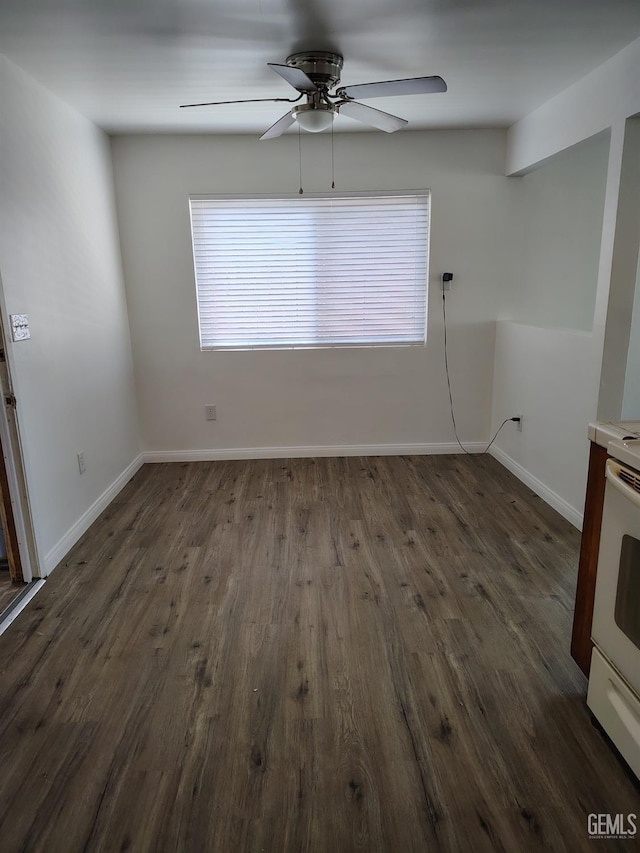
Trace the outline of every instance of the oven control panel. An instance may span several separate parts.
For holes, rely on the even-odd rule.
[[[607,448],[608,454],[623,463],[640,471],[640,438],[635,438],[617,439],[609,442]]]

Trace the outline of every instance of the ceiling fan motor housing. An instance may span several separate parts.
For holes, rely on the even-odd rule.
[[[302,70],[320,89],[328,90],[334,87],[340,81],[340,77],[343,66],[343,57],[339,54],[322,51],[308,51],[293,54],[286,58],[286,65]]]

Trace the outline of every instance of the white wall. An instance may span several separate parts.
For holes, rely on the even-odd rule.
[[[496,428],[511,412],[523,414],[523,432],[513,429],[509,423],[501,432],[492,449],[493,455],[577,527],[581,527],[588,461],[587,424],[595,417],[597,378],[598,363],[594,363],[592,334],[585,332],[556,328],[544,328],[503,321],[497,323],[493,402]]]
[[[505,281],[497,330],[493,403],[493,421],[496,428],[507,415],[523,414],[523,432],[505,428],[495,442],[496,455],[577,526],[581,523],[588,459],[587,424],[596,417],[601,348],[593,330],[609,149],[608,134],[601,135],[562,153],[525,177],[514,179],[511,212],[513,256],[512,274]]]
[[[631,333],[628,351],[622,414],[624,420],[640,421],[640,258],[638,258],[637,266],[636,283],[633,307]]]
[[[18,417],[25,449],[26,472],[41,570],[48,572],[75,541],[122,476],[139,454],[136,406],[129,335],[116,226],[109,142],[106,135],[43,89],[7,60],[0,56],[0,263],[5,319],[9,313],[28,313],[32,340],[8,345],[8,356],[18,400]],[[85,452],[87,471],[79,475],[76,453]]]
[[[627,120],[624,129],[624,141],[620,169],[620,177],[611,266],[611,284],[608,301],[606,323],[603,346],[603,358],[600,388],[600,410],[610,418],[617,418],[624,413],[624,401],[628,404],[631,397],[640,395],[638,368],[634,361],[633,344],[640,330],[633,325],[639,321],[640,316],[634,308],[640,249],[640,118]]]
[[[504,282],[501,295],[499,317],[532,326],[553,327],[591,331],[593,326],[606,184],[609,136],[605,133],[557,155],[538,169],[512,182],[513,198],[512,236],[514,252],[512,273]]]
[[[504,176],[504,133],[495,131],[335,135],[336,183],[338,190],[432,189],[431,272],[427,348],[399,348],[250,352],[200,352],[199,347],[188,206],[189,193],[295,193],[298,188],[298,138],[294,134],[269,143],[246,137],[160,136],[117,137],[112,142],[118,213],[130,318],[141,426],[145,448],[165,458],[263,453],[277,448],[337,452],[367,447],[389,452],[406,449],[452,449],[453,440],[443,366],[441,298],[438,287],[441,271],[453,271],[456,277],[449,301],[451,368],[460,437],[469,442],[485,442],[489,434],[496,289],[505,248],[503,237],[509,181]],[[330,188],[330,136],[303,135],[303,182],[307,193]],[[204,404],[217,404],[218,421],[204,421]]]

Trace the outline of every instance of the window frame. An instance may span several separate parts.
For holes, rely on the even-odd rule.
[[[251,344],[247,343],[240,345],[203,343],[203,328],[201,319],[200,290],[197,265],[192,202],[211,201],[215,202],[234,201],[298,201],[301,197],[299,193],[209,193],[189,194],[188,204],[199,341],[201,352],[231,352],[329,349],[367,349],[421,347],[426,347],[428,324],[428,304],[430,269],[432,192],[429,188],[408,190],[398,190],[338,191],[311,193],[304,193],[304,200],[360,199],[397,198],[405,198],[424,199],[426,210],[426,232],[424,236],[424,288],[421,308],[424,319],[424,332],[420,340],[408,341],[352,341],[348,342],[334,341],[315,341],[303,343]]]

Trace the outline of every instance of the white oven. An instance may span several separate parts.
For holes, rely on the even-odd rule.
[[[606,483],[592,627],[593,651],[587,702],[592,711],[636,775],[640,778],[640,439],[611,441],[608,446],[609,459],[606,464]]]

